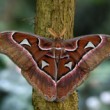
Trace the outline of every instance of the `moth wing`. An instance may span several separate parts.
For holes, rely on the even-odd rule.
[[[75,88],[83,82],[88,75],[91,70],[92,70],[108,56],[108,53],[110,53],[110,49],[108,50],[107,50],[110,45],[110,43],[107,42],[107,39],[110,39],[107,35],[86,35],[88,36],[84,36],[78,37],[74,39],[66,40],[64,43],[64,45],[65,53],[67,57],[60,59],[59,65],[62,65],[62,68],[59,67],[60,75],[59,73],[58,88],[58,100],[62,100],[65,99],[68,94],[71,94]]]
[[[29,83],[31,83],[33,87],[39,91],[46,99],[51,101],[54,100],[55,96],[56,96],[55,83],[51,76],[51,74],[48,75],[43,69],[46,64],[47,63],[40,63],[45,59],[50,62],[54,62],[54,59],[48,59],[48,56],[46,59],[46,54],[51,50],[52,46],[52,41],[48,39],[34,35],[26,33],[18,32],[2,32],[4,33],[0,33],[0,53],[4,53],[5,54],[11,59],[21,68],[22,72],[22,73],[25,77]],[[47,69],[45,69],[51,73],[53,72],[55,68],[53,64],[53,68]]]

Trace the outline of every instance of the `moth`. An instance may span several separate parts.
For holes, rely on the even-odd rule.
[[[6,54],[13,62],[21,68],[22,75],[26,78],[29,83],[48,101],[61,101],[65,99],[68,95],[72,94],[75,89],[79,85],[86,79],[90,72],[92,70],[106,58],[110,57],[110,39],[109,35],[96,34],[94,35],[88,35],[77,37],[73,39],[64,40],[60,37],[63,35],[56,35],[54,39],[50,39],[27,33],[20,32],[16,32],[12,31],[13,32],[1,32],[0,35],[0,53]]]

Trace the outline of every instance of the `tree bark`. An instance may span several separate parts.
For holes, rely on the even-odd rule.
[[[62,33],[61,32],[65,27],[66,29],[66,31],[64,35],[64,39],[68,39],[72,37],[73,36],[74,20],[75,4],[75,0],[36,0],[36,7],[35,24],[35,32],[36,34],[44,37],[48,37],[50,35],[48,31],[48,28],[51,28],[58,33]],[[71,95],[63,102],[49,102],[44,99],[40,96],[39,95],[36,90],[33,90],[33,102],[34,110],[78,110],[78,98],[76,90],[72,95]]]

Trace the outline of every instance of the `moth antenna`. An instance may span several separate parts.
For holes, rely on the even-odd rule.
[[[60,36],[51,28],[48,28],[49,33],[54,37],[54,39]]]
[[[64,28],[60,34],[59,37],[61,37],[65,34],[66,30],[66,28]]]

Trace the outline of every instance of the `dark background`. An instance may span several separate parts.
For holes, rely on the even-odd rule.
[[[9,58],[4,55],[1,54],[0,57],[0,110],[32,110],[31,97],[31,93],[32,89],[20,73],[20,69],[15,65],[13,63]],[[110,110],[110,59],[107,59],[107,60],[100,64],[95,70],[91,72],[90,76],[79,88],[78,86],[79,102],[79,106],[80,110]],[[110,0],[76,0],[76,8],[75,23],[74,36],[78,36],[88,34],[98,34],[96,33],[105,34],[110,34]],[[34,33],[34,26],[35,6],[35,0],[0,0],[0,32],[5,31],[14,30],[28,32]]]

